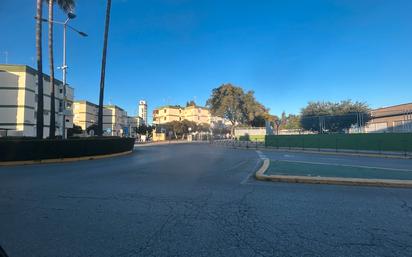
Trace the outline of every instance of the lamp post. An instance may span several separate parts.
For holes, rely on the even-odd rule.
[[[63,65],[59,68],[62,69],[63,89],[63,100],[62,104],[63,108],[63,112],[62,133],[62,137],[66,139],[65,123],[66,123],[65,119],[66,115],[65,111],[66,111],[66,95],[67,73],[66,52],[66,34],[67,28],[71,29],[72,31],[77,32],[80,36],[87,37],[88,35],[84,32],[80,31],[73,27],[68,24],[70,20],[75,18],[77,16],[73,13],[69,12],[65,21],[63,22],[61,21],[51,20],[44,18],[41,19],[42,22],[49,22],[49,21],[55,24],[63,25]],[[39,17],[35,17],[36,20]]]

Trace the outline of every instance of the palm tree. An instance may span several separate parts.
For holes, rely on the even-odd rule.
[[[48,0],[48,6],[49,16],[48,20],[49,30],[49,56],[50,78],[51,93],[50,108],[50,122],[49,137],[54,139],[55,135],[55,96],[54,73],[54,66],[53,43],[53,8],[55,0]],[[66,14],[74,9],[75,4],[74,0],[57,0],[58,5]]]
[[[37,70],[37,77],[38,81],[37,85],[38,89],[37,112],[36,119],[36,137],[42,139],[43,137],[44,118],[43,89],[43,82],[42,59],[42,0],[37,0],[36,11],[37,15],[36,16],[36,48]]]
[[[104,92],[105,72],[106,60],[107,44],[109,27],[110,17],[111,0],[107,0],[106,16],[105,21],[104,43],[103,49],[102,60],[101,73],[100,88],[99,99],[98,120],[98,136],[102,136],[103,134],[103,104]]]

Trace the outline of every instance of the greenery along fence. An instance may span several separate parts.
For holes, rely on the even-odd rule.
[[[251,141],[256,142],[254,141],[260,142],[264,142],[265,140],[265,135],[247,135],[243,136],[239,136],[238,140],[239,139],[241,141]]]
[[[281,135],[279,136],[269,135],[265,137],[265,145],[270,147],[285,148],[317,149],[354,150],[385,151],[406,152],[412,152],[412,133],[371,133],[367,134],[327,134],[305,135]]]
[[[89,138],[73,138],[65,140],[53,139],[20,138],[0,138],[0,161],[16,161],[39,160],[69,158],[91,156],[110,154],[125,152],[133,150],[135,139],[133,138],[105,137],[91,137]]]

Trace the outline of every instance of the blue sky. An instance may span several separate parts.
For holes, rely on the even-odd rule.
[[[212,89],[224,83],[230,82],[247,90],[254,90],[258,100],[271,109],[271,114],[296,113],[309,101],[322,100],[338,101],[345,99],[364,101],[375,107],[412,102],[411,86],[412,82],[412,19],[410,15],[412,0],[290,0],[286,1],[202,0],[113,0],[106,77],[105,102],[116,104],[126,109],[130,115],[136,114],[138,99],[147,99],[150,112],[153,107],[166,104],[184,104],[189,100],[195,99],[198,104],[204,104]],[[77,3],[76,11],[77,17],[70,24],[90,34],[88,38],[82,38],[72,32],[68,36],[68,82],[75,87],[75,99],[85,99],[97,103],[104,22],[105,0],[83,1]],[[35,25],[33,17],[35,13],[35,0],[0,0],[0,21],[2,25],[0,44],[0,64],[5,62],[4,50],[8,52],[8,63],[25,64],[35,67]],[[61,64],[61,45],[62,29],[57,27],[55,31],[55,64]],[[44,36],[44,68],[48,74],[47,49],[47,32]],[[56,19],[63,19],[64,15],[56,10]],[[62,74],[57,70],[58,78]]]

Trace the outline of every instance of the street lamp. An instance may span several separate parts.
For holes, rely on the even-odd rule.
[[[66,34],[67,28],[71,29],[72,31],[77,32],[80,36],[87,37],[88,35],[84,32],[80,31],[73,27],[68,24],[70,20],[75,18],[76,16],[73,12],[69,12],[65,21],[64,22],[60,21],[52,20],[51,21],[52,23],[57,24],[63,25],[63,63],[62,67],[59,68],[62,69],[63,75],[63,104],[62,102],[63,108],[63,117],[62,128],[63,138],[66,138],[65,128],[66,104],[66,88],[67,80],[66,78],[67,74],[66,53]],[[44,22],[49,22],[50,20],[48,19],[42,18],[41,21]],[[38,19],[38,16],[33,18]]]

